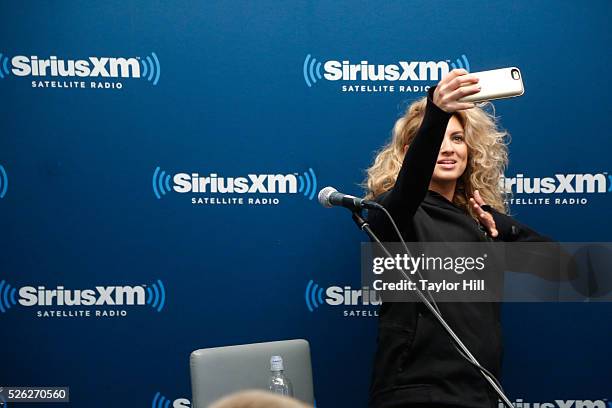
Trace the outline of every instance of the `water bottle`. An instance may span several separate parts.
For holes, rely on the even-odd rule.
[[[273,393],[279,394],[280,395],[292,397],[293,395],[293,389],[292,385],[290,381],[284,374],[283,360],[281,356],[272,356],[270,360],[271,366],[271,374],[269,382],[269,390]]]

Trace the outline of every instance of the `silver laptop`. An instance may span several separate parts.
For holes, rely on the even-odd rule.
[[[270,373],[270,358],[274,355],[279,355],[283,358],[285,374],[293,384],[294,397],[306,403],[314,405],[313,385],[309,343],[305,339],[292,340],[241,345],[203,349],[192,352],[190,358],[190,368],[192,392],[192,403],[194,408],[205,408],[214,401],[228,394],[247,389],[262,389],[267,390]]]

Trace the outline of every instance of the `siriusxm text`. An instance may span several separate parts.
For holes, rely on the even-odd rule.
[[[385,81],[405,81],[409,80],[414,81],[435,81],[440,79],[450,71],[447,61],[400,61],[396,64],[371,64],[367,61],[362,61],[357,64],[351,64],[350,61],[343,61],[329,60],[324,65],[324,77],[328,80],[334,81],[342,80]]]
[[[62,286],[58,286],[54,289],[48,289],[43,286],[34,287],[32,286],[25,286],[19,289],[20,300],[17,301],[23,306],[90,306],[113,305],[146,305],[146,295],[144,286],[97,286],[93,289],[66,289]]]
[[[612,403],[604,400],[556,400],[553,402],[526,402],[522,399],[518,399],[513,404],[515,408],[608,408],[612,407]],[[498,408],[503,408],[507,405],[500,401],[498,403]]]
[[[367,287],[360,289],[353,289],[349,286],[342,287],[338,286],[331,286],[326,289],[325,295],[327,296],[325,300],[327,304],[334,306],[343,305],[378,305],[381,303],[381,299],[375,291],[371,290]]]
[[[174,183],[173,190],[179,193],[236,193],[240,194],[249,193],[298,193],[298,181],[296,176],[292,174],[249,174],[245,177],[220,177],[214,173],[207,176],[201,176],[197,173],[179,173],[174,175],[173,180]]]
[[[70,59],[59,59],[55,56],[51,56],[47,59],[41,59],[36,56],[16,56],[11,59],[12,66],[12,73],[17,76],[25,76],[84,77],[137,78],[141,78],[140,66],[137,58],[93,57],[89,57],[85,59],[74,60]]]
[[[594,174],[556,174],[552,177],[526,177],[522,174],[518,174],[513,178],[506,177],[502,178],[500,182],[502,188],[509,193],[524,193],[528,194],[535,193],[551,194],[564,193],[603,193],[607,192],[610,179],[610,175],[603,173],[598,173]]]

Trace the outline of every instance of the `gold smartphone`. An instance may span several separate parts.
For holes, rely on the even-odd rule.
[[[482,88],[478,93],[459,99],[459,102],[479,102],[519,96],[524,94],[524,89],[521,71],[516,67],[510,67],[499,69],[470,73],[471,75],[479,78],[479,84]]]

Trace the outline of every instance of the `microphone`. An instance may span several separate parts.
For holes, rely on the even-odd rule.
[[[330,208],[334,206],[342,206],[351,210],[352,211],[358,211],[362,209],[379,209],[383,207],[378,203],[338,192],[335,188],[327,186],[319,191],[318,196],[318,200],[320,204],[327,208]]]

